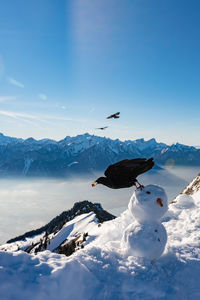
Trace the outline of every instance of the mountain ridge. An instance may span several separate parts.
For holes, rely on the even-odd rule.
[[[20,240],[24,240],[27,238],[46,232],[46,234],[50,234],[54,232],[58,231],[62,228],[65,223],[70,221],[77,216],[79,216],[86,213],[93,212],[94,212],[99,223],[101,223],[105,221],[111,220],[115,218],[115,216],[109,213],[103,209],[100,203],[93,203],[89,201],[85,200],[84,201],[76,202],[70,210],[64,211],[59,215],[54,218],[49,222],[45,225],[35,230],[30,231],[25,233],[24,234],[11,239],[6,242],[8,243],[12,243]]]
[[[200,149],[190,146],[177,143],[170,146],[164,143],[159,143],[153,138],[146,141],[143,139],[120,141],[119,139],[113,140],[109,138],[92,135],[86,133],[73,137],[67,136],[58,142],[50,139],[37,140],[30,138],[24,140],[5,136],[0,133],[0,176],[30,176],[65,177],[80,173],[91,173],[96,171],[103,170],[110,164],[123,159],[128,158],[146,157],[147,158],[154,157],[155,163],[160,166],[177,165],[181,165],[200,166]]]

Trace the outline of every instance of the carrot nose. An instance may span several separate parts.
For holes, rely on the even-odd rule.
[[[157,204],[161,206],[162,208],[163,206],[162,199],[161,198],[157,198]]]

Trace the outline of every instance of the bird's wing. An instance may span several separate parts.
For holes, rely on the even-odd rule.
[[[154,163],[153,158],[151,158],[147,160],[138,166],[138,167],[135,171],[136,177],[143,173],[144,173],[149,170],[152,169],[153,165],[154,167]]]
[[[112,173],[117,171],[119,167],[119,166],[124,164],[128,161],[130,160],[126,159],[121,161],[120,161],[114,164],[107,166],[109,167],[105,170],[104,175],[107,177],[111,176]]]
[[[143,159],[134,159],[132,160],[127,159],[120,161],[114,164],[109,166],[104,173],[104,174],[106,177],[115,178],[121,176],[125,176],[127,177],[129,173],[130,175],[131,170],[136,168],[141,161],[142,160],[143,162]]]
[[[119,112],[116,113],[108,116],[107,119],[114,118],[116,118],[114,117],[120,118],[118,117],[117,116],[121,113]]]
[[[124,178],[135,178],[139,175],[149,170],[153,167],[154,164],[153,159],[147,160],[144,158],[138,158],[136,159],[130,159],[132,160],[127,159],[120,161],[114,164],[109,166],[104,173],[106,177],[112,178],[116,178],[120,176]]]

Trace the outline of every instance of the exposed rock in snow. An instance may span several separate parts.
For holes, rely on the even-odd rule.
[[[200,190],[200,174],[198,174],[196,178],[184,189],[182,193],[184,194],[191,195],[192,195]]]

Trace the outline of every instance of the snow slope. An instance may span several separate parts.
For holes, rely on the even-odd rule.
[[[199,234],[200,224],[200,185],[198,180],[195,180],[195,188],[190,187],[190,194],[186,193],[180,194],[173,203],[169,205],[169,210],[164,217],[163,222],[168,234],[168,239],[164,254],[153,264],[147,260],[130,256],[126,256],[120,246],[122,236],[125,229],[131,222],[136,222],[128,209],[115,219],[98,226],[93,212],[76,217],[71,224],[73,235],[86,228],[89,235],[84,248],[77,251],[69,257],[54,253],[48,250],[41,252],[36,255],[26,253],[22,251],[13,252],[9,245],[2,246],[8,251],[0,251],[0,299],[32,299],[36,300],[51,299],[95,299],[99,300],[105,299],[120,300],[125,299],[143,300],[158,299],[167,300],[200,299],[200,286],[199,282],[200,266],[200,238]],[[66,223],[63,229],[71,225]]]

